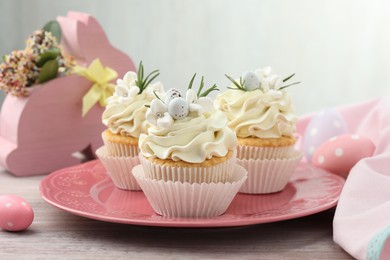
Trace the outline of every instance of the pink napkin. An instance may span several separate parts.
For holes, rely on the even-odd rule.
[[[335,213],[333,225],[334,241],[355,258],[360,259],[390,259],[390,214],[390,97],[388,97],[369,101],[364,103],[343,107],[337,109],[343,116],[348,126],[349,132],[368,137],[374,142],[376,149],[373,156],[359,161],[351,170],[345,184]],[[303,135],[305,129],[312,116],[307,116],[300,120],[297,127],[298,134]]]

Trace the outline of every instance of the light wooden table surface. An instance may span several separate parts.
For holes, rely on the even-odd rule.
[[[273,223],[242,227],[198,229],[145,227],[103,222],[76,216],[56,208],[43,201],[40,196],[39,185],[44,176],[26,177],[15,177],[0,168],[0,195],[7,194],[13,194],[21,196],[29,202],[35,211],[35,220],[27,231],[16,233],[0,230],[0,259],[45,259],[49,258],[84,259],[221,259],[352,259],[332,239],[332,221],[334,213],[334,209],[303,218]]]

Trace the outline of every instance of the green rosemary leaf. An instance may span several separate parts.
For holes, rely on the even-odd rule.
[[[200,97],[200,94],[204,86],[204,76],[202,76],[200,86],[197,93],[197,96]]]
[[[212,85],[211,87],[207,89],[203,92],[202,91],[205,86],[204,80],[204,76],[202,76],[201,81],[199,85],[199,87],[196,95],[197,95],[198,98],[202,97],[206,97],[210,92],[219,90],[216,85],[217,84]],[[195,80],[196,74],[194,74],[190,81],[188,88],[188,89],[192,89],[194,80]]]
[[[293,73],[293,74],[289,76],[284,79],[283,78],[283,82],[285,82],[292,78],[294,75],[295,77],[295,73]]]
[[[302,82],[295,82],[293,83],[292,83],[288,85],[284,86],[278,89],[281,90],[294,85],[300,84]]]
[[[236,89],[243,90],[243,87],[238,84],[235,80],[226,74],[224,75],[238,88]]]
[[[196,73],[195,73],[190,81],[188,88],[188,89],[192,89],[193,83],[196,76]]]
[[[202,93],[199,97],[205,97],[209,95],[209,93],[211,93],[213,91],[219,91],[219,89],[218,89],[216,84],[214,84],[214,85]]]
[[[242,77],[239,78],[240,85],[243,89],[244,88],[245,80],[242,79]]]
[[[153,92],[157,99],[158,99],[164,103],[166,103],[157,95],[156,91],[153,91]]]
[[[141,61],[138,67],[137,75],[136,86],[138,86],[140,90],[138,94],[142,93],[142,79],[141,75],[142,65],[142,61]]]
[[[149,80],[150,81],[145,82],[144,87],[144,89],[157,77],[161,74],[159,73],[157,73],[157,74],[150,78]],[[149,74],[147,78],[149,78],[149,76],[152,74]]]
[[[144,105],[145,107],[150,108],[150,105]]]
[[[140,61],[139,67],[140,77],[140,81],[142,81],[144,77],[144,69],[142,61]]]
[[[144,79],[144,67],[142,62],[141,60],[138,68],[137,77],[135,84],[139,87],[139,93],[137,94],[141,94],[156,77],[160,75],[159,70],[155,70],[150,73]]]
[[[159,70],[156,70],[148,74],[148,76],[144,79],[142,79],[143,85],[144,90],[150,82],[148,83],[147,83],[149,79],[149,77],[153,76],[153,74],[158,73],[159,75]]]

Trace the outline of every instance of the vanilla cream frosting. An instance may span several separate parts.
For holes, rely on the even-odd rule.
[[[152,125],[148,130],[148,135],[142,133],[139,139],[139,145],[143,156],[148,157],[164,159],[170,159],[176,161],[180,160],[191,163],[200,163],[215,156],[220,157],[226,156],[229,150],[234,150],[237,144],[237,140],[235,134],[227,126],[227,118],[221,111],[215,110],[213,111],[204,113],[198,116],[196,112],[191,112],[186,118],[174,121],[172,125],[168,127],[161,127]]]
[[[229,121],[228,126],[236,133],[237,137],[278,138],[282,136],[292,136],[295,131],[297,117],[294,112],[294,108],[292,104],[290,95],[285,90],[277,90],[271,89],[265,92],[260,89],[249,91],[245,91],[229,89],[223,93],[219,94],[215,101],[216,107],[222,111],[227,117]]]
[[[163,88],[160,82],[149,85],[141,94],[138,94],[139,88],[135,86],[136,74],[132,72],[125,75],[124,80],[118,80],[115,92],[112,96],[107,99],[107,105],[102,117],[102,121],[112,133],[127,136],[131,136],[137,138],[139,137],[141,133],[146,133],[150,125],[145,118],[145,115],[148,108],[144,105],[150,105],[150,103],[155,97],[153,90],[160,94],[163,92]]]

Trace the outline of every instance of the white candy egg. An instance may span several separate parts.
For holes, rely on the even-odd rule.
[[[307,127],[305,131],[303,142],[304,148],[304,152],[309,162],[311,162],[312,156],[319,145],[320,145],[329,139],[335,136],[346,134],[348,132],[346,123],[343,117],[336,109],[331,108],[327,108],[322,110],[317,114],[313,116]]]
[[[168,111],[170,115],[171,115],[173,119],[182,119],[186,117],[188,115],[189,111],[189,106],[185,99],[179,97],[172,100],[171,100],[168,106]]]
[[[168,104],[174,99],[180,97],[182,98],[183,97],[180,91],[174,88],[170,88],[172,89],[169,89],[166,93],[165,103]]]
[[[255,73],[246,71],[242,75],[242,79],[244,83],[244,85],[243,83],[245,89],[250,91],[253,90],[258,89],[260,86],[260,82],[258,77]]]
[[[34,215],[33,211],[31,207],[23,198],[13,195],[4,195],[0,197],[0,227],[5,230],[10,231],[21,231],[26,229],[30,226],[34,219]]]

